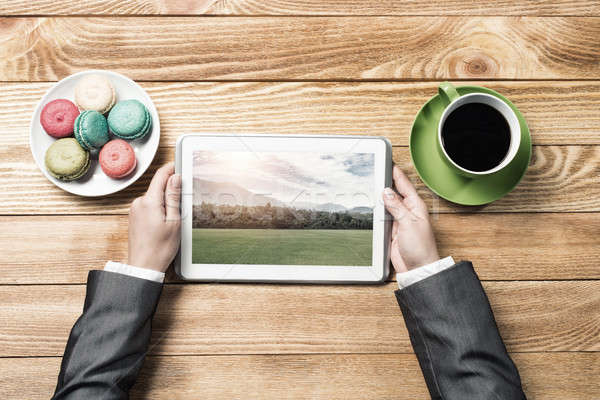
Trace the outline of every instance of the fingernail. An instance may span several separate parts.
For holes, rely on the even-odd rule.
[[[395,197],[395,193],[394,192],[391,188],[387,187],[384,190],[384,194],[386,198],[391,199],[393,199]]]
[[[181,186],[181,182],[182,182],[180,174],[175,174],[171,179],[171,186],[175,189],[179,189]]]

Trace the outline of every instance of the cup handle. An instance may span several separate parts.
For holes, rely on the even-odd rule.
[[[438,88],[438,93],[442,99],[443,99],[446,104],[446,105],[457,99],[460,96],[456,89],[451,83],[446,81],[441,83],[440,84]]]

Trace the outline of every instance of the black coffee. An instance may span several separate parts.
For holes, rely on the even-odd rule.
[[[459,107],[449,114],[442,128],[442,144],[449,157],[457,164],[466,169],[477,172],[489,170],[500,164],[508,153],[511,139],[510,128],[504,116],[494,108],[488,105],[480,103],[469,103]]]

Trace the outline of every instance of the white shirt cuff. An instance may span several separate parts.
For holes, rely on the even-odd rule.
[[[396,275],[399,288],[400,290],[408,286],[442,271],[449,268],[455,264],[452,256],[447,257],[434,262],[411,270],[406,272],[399,273]]]
[[[103,269],[106,271],[123,274],[134,277],[148,280],[160,283],[163,283],[165,275],[163,272],[133,266],[126,264],[110,261],[108,261]]]

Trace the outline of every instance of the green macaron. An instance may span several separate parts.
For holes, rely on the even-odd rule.
[[[110,138],[108,132],[108,127],[106,119],[103,115],[96,111],[88,110],[79,114],[74,123],[74,134],[75,138],[84,149],[88,150],[101,148],[104,144],[108,142]]]
[[[75,180],[81,178],[90,169],[90,156],[89,152],[83,149],[74,138],[64,138],[56,141],[47,149],[45,156],[45,165],[49,173],[54,177],[60,180],[67,181]]]
[[[138,100],[133,99],[118,102],[111,110],[108,116],[108,124],[111,131],[114,135],[122,139],[129,140],[142,138],[147,135],[151,128],[152,117],[146,107]]]

